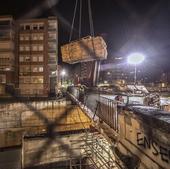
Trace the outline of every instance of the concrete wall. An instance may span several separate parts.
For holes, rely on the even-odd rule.
[[[19,148],[13,148],[1,151],[0,152],[0,169],[21,169],[22,164],[21,159],[21,147]]]
[[[56,162],[55,163],[63,161],[63,162],[72,159],[70,158],[74,159],[79,158],[79,157],[84,155],[81,149],[81,148],[84,144],[83,138],[83,134],[74,134],[70,135],[66,135],[60,136],[53,138],[43,138],[31,139],[25,140],[24,145],[24,167],[31,167],[35,166],[48,164],[52,163]],[[69,167],[69,162],[68,165]]]
[[[47,102],[40,102],[24,103],[20,103],[8,104],[0,105],[0,147],[6,147],[18,145],[21,145],[21,139],[23,134],[26,136],[32,136],[54,132],[63,132],[75,130],[80,130],[85,128],[89,128],[91,124],[89,117],[83,113],[81,109],[74,105],[70,105],[66,106],[67,103],[65,101],[61,102],[62,103],[49,101]]]
[[[119,149],[123,154],[127,155],[132,156],[132,155],[138,157],[139,161],[138,162],[139,168],[158,169],[162,168],[167,169],[169,169],[170,165],[170,137],[169,133],[166,132],[161,130],[161,128],[157,127],[158,128],[153,127],[153,124],[149,123],[142,118],[138,115],[130,111],[125,111],[119,115],[119,124],[120,132],[119,130],[120,138]]]

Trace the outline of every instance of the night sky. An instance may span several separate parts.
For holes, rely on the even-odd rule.
[[[170,50],[170,0],[92,0],[92,10],[94,25],[95,35],[99,35],[103,36],[107,43],[108,47],[109,54],[109,58],[117,56],[122,56],[126,57],[129,53],[136,52],[140,52],[146,55],[146,69],[154,67],[157,69],[162,69],[162,71],[166,71],[170,70],[169,66],[170,62],[169,56]],[[68,42],[70,30],[70,27],[72,20],[75,3],[75,0],[6,0],[0,2],[0,15],[13,15],[15,19],[32,18],[36,18],[45,17],[53,15],[58,17],[59,21],[59,45],[61,45]],[[86,36],[90,34],[87,7],[87,0],[83,0],[82,25],[82,36]],[[78,13],[77,15],[75,27],[75,32],[78,30]],[[78,38],[78,34],[74,33],[73,40]]]

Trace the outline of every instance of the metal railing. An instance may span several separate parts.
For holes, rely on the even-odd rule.
[[[100,97],[99,101],[98,99],[97,102],[97,107],[96,111],[97,111],[96,113],[99,118],[112,128],[116,131],[118,131],[118,116],[117,105],[118,105],[117,101],[109,99],[104,97]]]
[[[97,169],[118,169],[122,168],[117,161],[113,152],[111,148],[111,146],[107,141],[100,133],[95,132],[93,133],[86,133],[85,136],[85,143],[84,148],[83,146],[85,153],[86,151],[87,156],[92,163],[95,167]]]

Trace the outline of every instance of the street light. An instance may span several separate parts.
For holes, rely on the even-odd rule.
[[[64,78],[66,74],[66,72],[67,71],[63,70],[61,72],[61,86],[63,84]]]
[[[64,76],[66,75],[66,71],[64,70],[62,70],[61,75]]]
[[[127,62],[130,64],[134,65],[135,67],[134,82],[134,84],[136,84],[137,74],[137,65],[143,62],[145,58],[145,56],[143,54],[139,53],[133,53],[129,55],[127,59]]]

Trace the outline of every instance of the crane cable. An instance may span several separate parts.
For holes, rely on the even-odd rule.
[[[94,28],[92,15],[91,2],[91,0],[88,0],[88,9],[89,17],[90,31],[91,36],[94,37]]]
[[[82,19],[82,0],[80,0],[80,5],[79,18],[79,40],[81,37],[81,33]]]
[[[71,28],[71,30],[69,38],[69,44],[72,38],[73,32],[73,31],[75,20],[77,8],[78,2],[78,0],[76,0],[75,5],[73,17]]]
[[[91,0],[89,0],[87,1],[88,5],[88,10],[89,20],[90,30],[90,34],[93,38],[94,36],[94,28],[92,14],[91,4]],[[69,42],[70,44],[73,34],[74,27],[76,15],[78,6],[78,0],[76,0],[75,4],[73,17],[72,21],[70,34],[69,38]],[[79,2],[79,40],[81,37],[82,21],[82,0],[79,0],[80,4]]]

